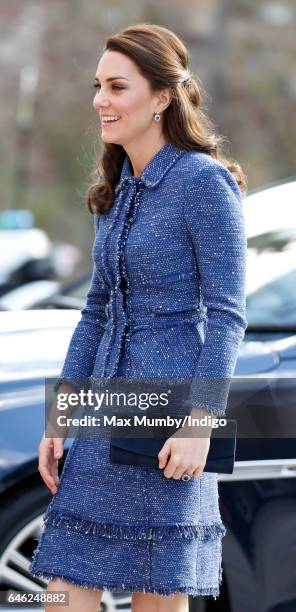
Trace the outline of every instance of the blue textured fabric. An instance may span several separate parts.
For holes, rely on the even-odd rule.
[[[86,304],[71,340],[61,375],[55,386],[56,390],[62,380],[68,380],[74,385],[76,379],[103,377],[107,379],[115,375],[123,343],[131,344],[129,353],[131,374],[136,377],[163,376],[189,376],[193,381],[189,402],[216,414],[225,414],[227,394],[219,395],[218,391],[224,388],[222,380],[229,381],[234,371],[240,345],[247,325],[245,296],[247,243],[242,202],[239,188],[233,176],[221,163],[204,153],[185,151],[168,142],[153,158],[139,177],[134,177],[128,155],[124,162],[114,204],[110,211],[102,216],[94,215],[96,235],[93,247],[93,277]],[[200,385],[193,383],[202,380]]]
[[[213,393],[214,382],[229,381],[234,371],[240,345],[247,325],[245,298],[246,254],[246,236],[241,194],[234,177],[221,163],[204,153],[188,152],[167,142],[144,169],[140,177],[134,177],[129,157],[125,157],[112,208],[103,215],[94,215],[93,275],[85,306],[70,342],[62,371],[54,389],[64,380],[79,388],[81,380],[111,379],[118,376],[141,378],[188,378],[191,382],[188,405],[203,407],[214,415],[224,415],[227,398],[224,385]],[[85,587],[170,594],[180,592],[196,595],[218,595],[222,577],[221,542],[226,532],[219,512],[217,474],[203,472],[199,479],[193,478],[187,482],[165,477],[160,469],[111,464],[109,460],[109,439],[107,435],[96,440],[76,437],[67,457],[58,491],[47,509],[44,529],[30,569],[34,574],[49,577],[57,575]],[[199,380],[209,382],[206,386],[196,385]]]

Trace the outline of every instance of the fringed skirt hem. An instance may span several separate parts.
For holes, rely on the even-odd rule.
[[[105,581],[104,584],[95,584],[85,580],[74,579],[68,576],[50,573],[45,570],[32,572],[33,576],[40,577],[44,580],[47,581],[57,578],[59,578],[66,582],[82,588],[94,590],[106,590],[110,592],[130,592],[128,593],[136,592],[151,593],[157,595],[169,596],[170,595],[187,594],[191,596],[213,596],[215,600],[219,595],[219,587],[200,588],[183,586],[176,588],[172,587],[160,588],[162,587],[154,588],[148,586],[150,585],[139,585],[123,583],[109,583]]]

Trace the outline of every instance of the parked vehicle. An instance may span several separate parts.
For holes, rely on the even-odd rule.
[[[50,295],[49,290],[50,282],[52,282],[51,296],[62,282],[56,283],[55,279],[63,279],[72,274],[81,257],[81,252],[78,247],[70,244],[54,242],[50,240],[45,231],[34,226],[34,216],[30,211],[23,209],[14,209],[0,211],[0,310],[25,308],[32,307],[33,302]]]
[[[247,399],[243,406],[239,403],[234,389],[230,403],[231,417],[240,419],[244,410],[245,423],[257,424],[259,439],[238,439],[234,474],[219,476],[219,483],[221,514],[228,531],[223,541],[223,580],[220,598],[215,603],[216,610],[235,612],[259,612],[266,580],[270,581],[274,588],[263,595],[270,598],[268,612],[288,593],[296,607],[294,571],[296,565],[291,540],[294,536],[296,524],[296,458],[295,439],[260,439],[263,410],[270,412],[274,425],[280,430],[295,396],[295,378],[291,377],[296,371],[296,335],[283,339],[263,342],[246,339],[241,348],[235,375],[240,387],[240,393],[245,393]],[[1,376],[0,391],[0,589],[36,590],[45,588],[45,582],[29,575],[28,566],[40,533],[43,513],[52,496],[38,473],[38,448],[44,427],[44,382],[59,375],[67,346],[80,315],[78,310],[39,310],[0,313]],[[291,386],[285,389],[285,404],[275,409],[273,398],[265,388],[260,391],[266,376],[271,376],[278,382],[277,393],[282,396],[281,386],[287,379]],[[131,594],[104,593],[104,610],[127,610]],[[191,611],[211,610],[212,603],[201,598],[191,598]],[[66,440],[64,458],[73,440]],[[253,382],[253,392],[247,382],[249,376]],[[288,587],[283,591],[283,583]]]

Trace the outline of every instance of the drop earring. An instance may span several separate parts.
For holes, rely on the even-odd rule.
[[[154,120],[158,122],[160,121],[161,117],[159,113],[156,113],[154,116]]]

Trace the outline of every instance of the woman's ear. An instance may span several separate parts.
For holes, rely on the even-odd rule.
[[[162,112],[169,106],[172,99],[172,92],[171,88],[165,88],[158,93],[157,98],[157,104],[158,102],[157,111],[154,111],[160,113]]]

